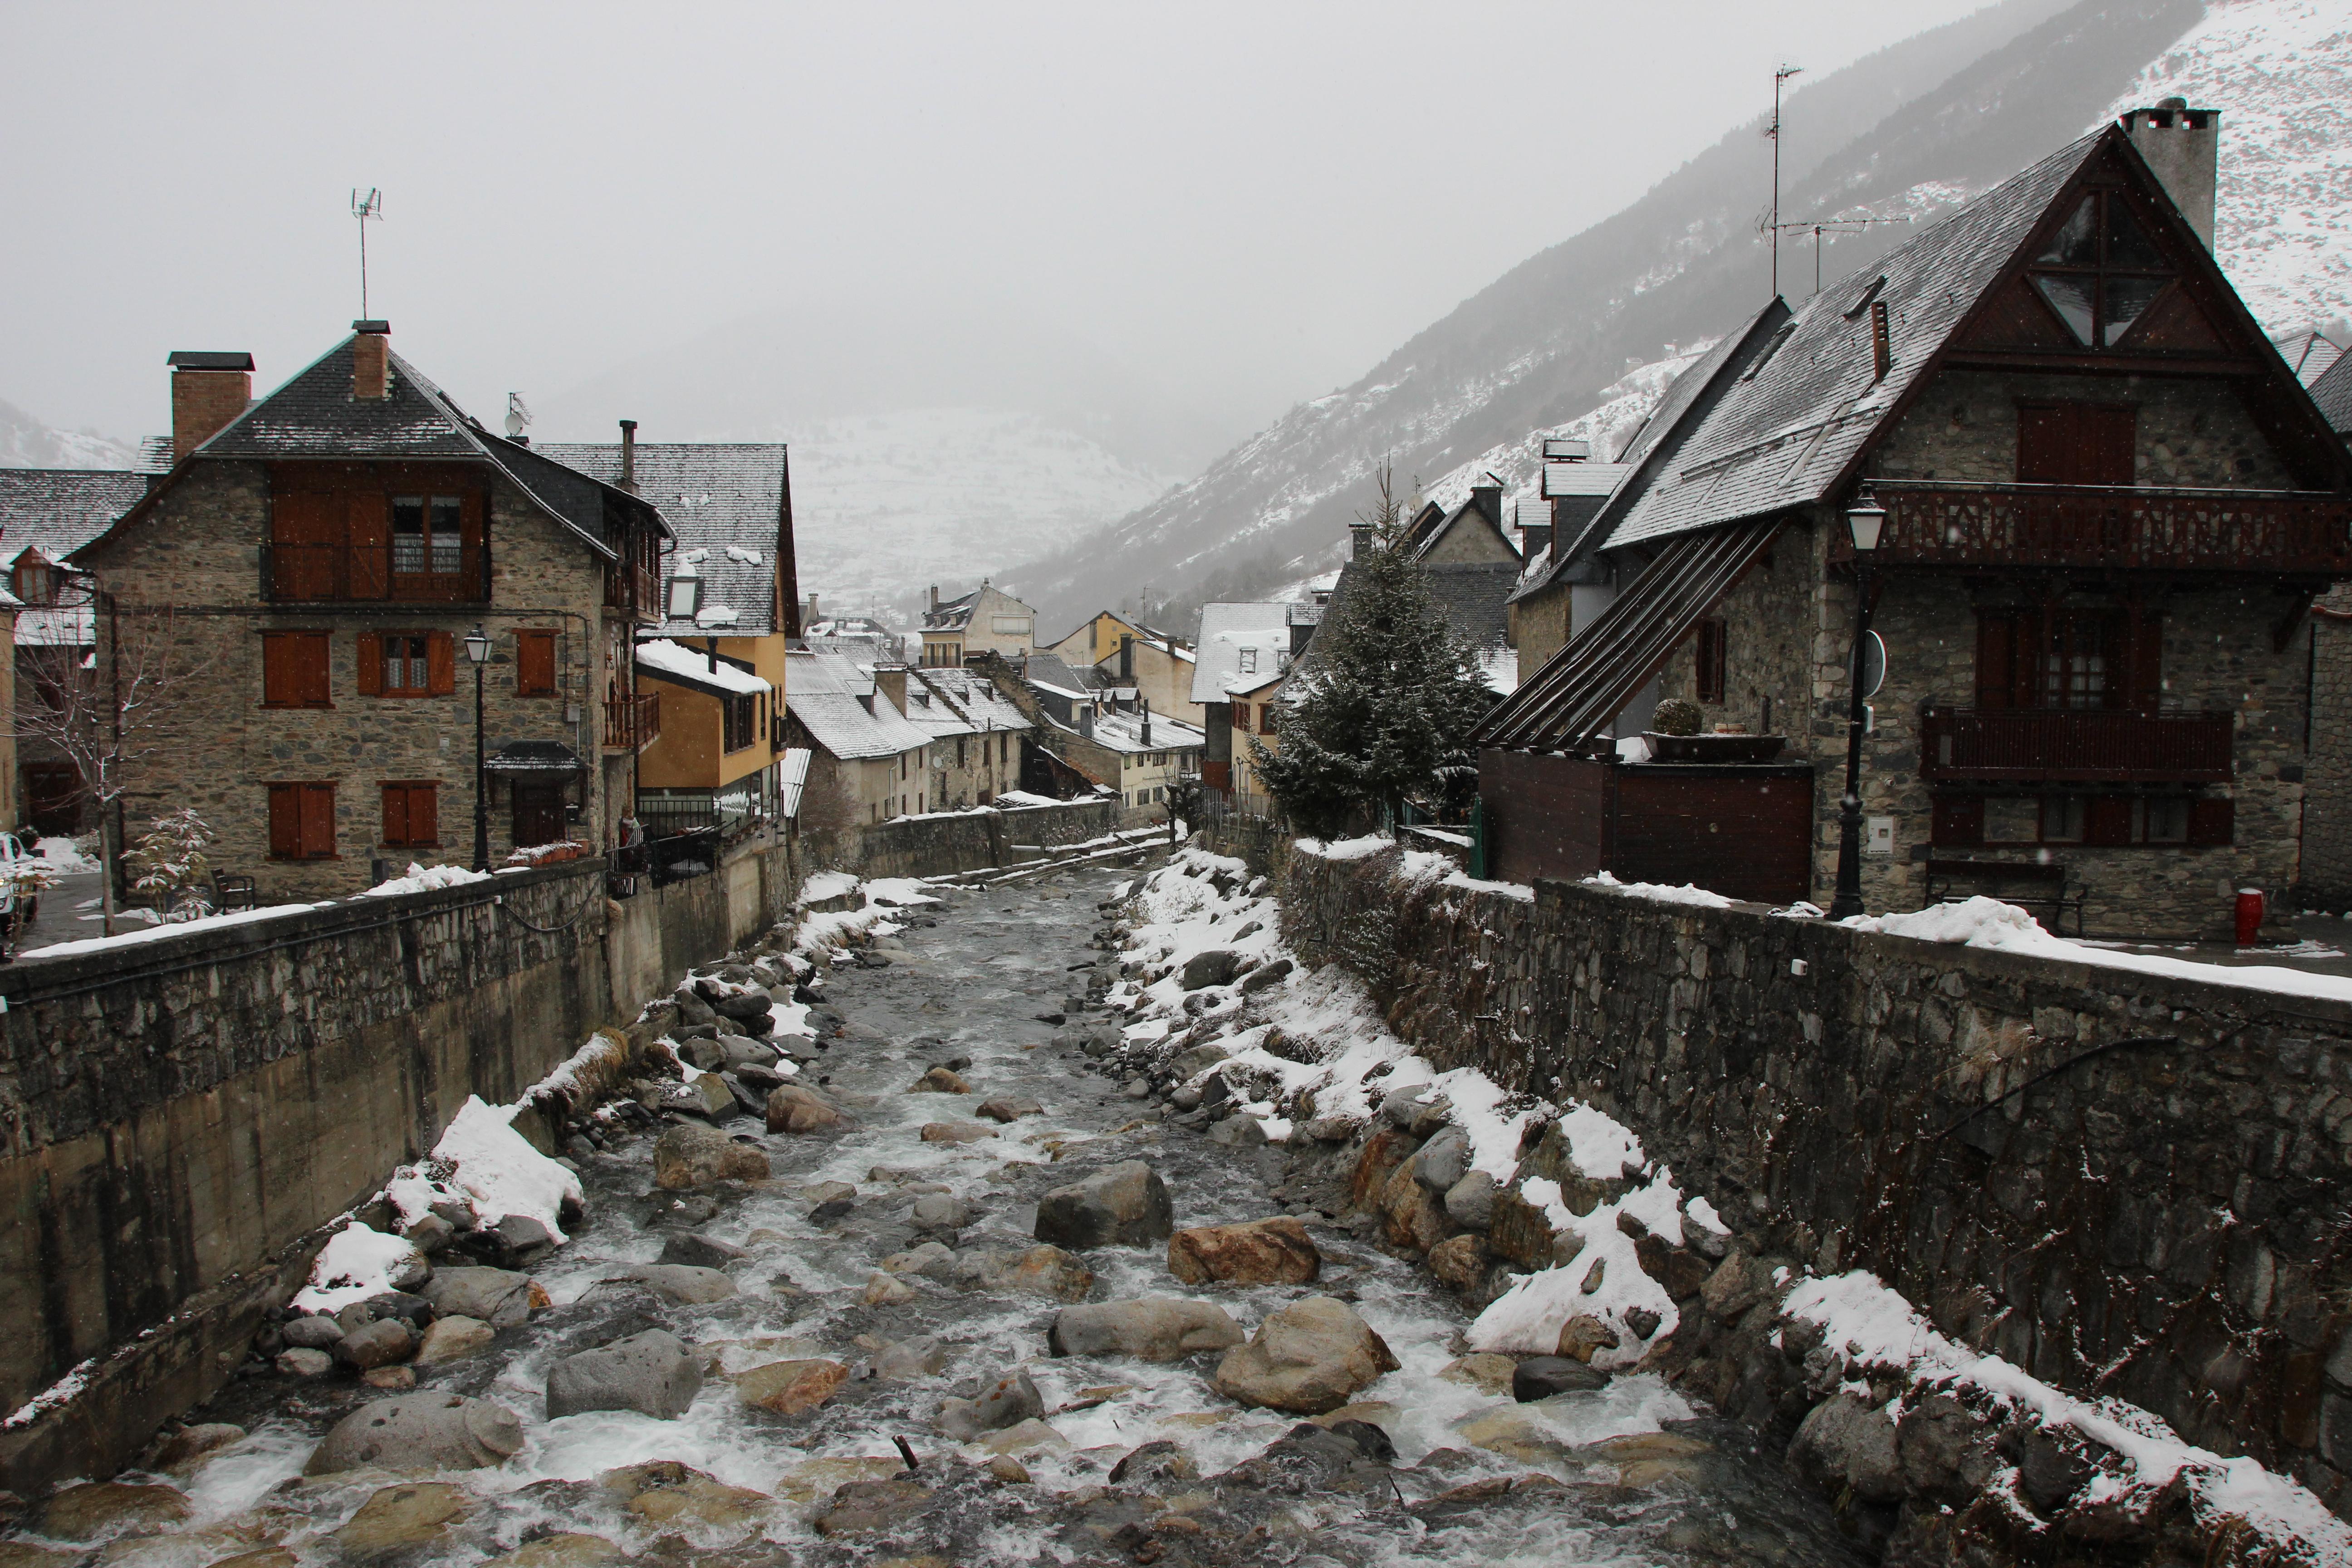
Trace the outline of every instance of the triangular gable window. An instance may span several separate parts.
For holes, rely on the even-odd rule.
[[[2028,281],[2080,344],[2099,347],[2115,347],[2149,310],[2170,279],[2172,272],[2131,211],[2126,198],[2117,189],[2088,192],[2033,258]]]

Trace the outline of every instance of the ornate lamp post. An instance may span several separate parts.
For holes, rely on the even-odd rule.
[[[484,671],[491,653],[491,639],[478,624],[463,640],[466,653],[475,670],[476,761],[474,817],[475,841],[473,869],[478,872],[489,871],[488,795],[484,731]]]
[[[1862,740],[1864,727],[1864,653],[1870,620],[1870,565],[1880,542],[1886,514],[1865,482],[1846,512],[1855,574],[1855,624],[1849,664],[1849,707],[1845,787],[1841,805],[1841,837],[1831,919],[1843,919],[1864,913],[1860,884],[1862,814],[1859,791]]]

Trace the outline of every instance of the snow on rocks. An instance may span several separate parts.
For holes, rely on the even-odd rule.
[[[347,1306],[391,1291],[408,1291],[429,1275],[429,1264],[413,1243],[397,1236],[388,1236],[352,1217],[331,1236],[313,1263],[309,1284],[292,1299],[291,1306],[303,1312],[333,1314]]]
[[[577,1209],[585,1199],[577,1174],[532,1147],[512,1126],[516,1107],[496,1108],[471,1095],[435,1146],[434,1156],[455,1169],[455,1184],[470,1198],[480,1224],[493,1226],[510,1215],[536,1220],[559,1243],[566,1238],[559,1222],[566,1206]]]

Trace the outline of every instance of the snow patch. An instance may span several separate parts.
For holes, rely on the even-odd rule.
[[[455,1183],[473,1203],[483,1225],[492,1226],[511,1214],[537,1220],[558,1243],[567,1239],[559,1223],[564,1203],[582,1204],[585,1196],[576,1174],[531,1146],[510,1124],[519,1107],[493,1107],[471,1095],[435,1146],[434,1156],[456,1166]]]
[[[414,1274],[424,1257],[414,1245],[400,1237],[385,1235],[352,1217],[332,1236],[313,1262],[309,1282],[289,1304],[299,1311],[333,1313],[351,1304],[395,1289],[394,1279]]]

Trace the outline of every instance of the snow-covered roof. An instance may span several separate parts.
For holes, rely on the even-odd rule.
[[[1094,715],[1092,739],[1096,744],[1124,753],[1191,749],[1203,746],[1205,738],[1202,729],[1155,713],[1149,717],[1150,738],[1148,744],[1142,737],[1146,716],[1139,711],[1109,710]]]
[[[19,612],[16,622],[15,643],[26,647],[95,647],[94,612],[88,605],[79,606],[30,608]]]
[[[973,731],[985,732],[1029,730],[1032,726],[1024,713],[985,676],[964,668],[918,668],[910,671],[910,697],[919,685],[960,712]]]
[[[1631,464],[1585,461],[1549,461],[1543,465],[1540,497],[1607,496],[1631,468]]]
[[[871,673],[836,654],[795,652],[787,654],[785,710],[834,757],[845,760],[893,756],[927,744],[931,737],[920,727],[909,722],[877,688]]]
[[[112,521],[146,495],[151,476],[136,471],[0,468],[0,561],[12,563],[28,547],[38,547],[51,561],[59,561],[106,530]]]
[[[654,638],[637,643],[634,659],[639,670],[659,678],[732,694],[759,694],[772,691],[771,682],[721,658],[717,659],[668,639]]]
[[[1196,658],[1190,695],[1192,703],[1213,704],[1229,701],[1231,694],[1256,689],[1279,674],[1290,647],[1289,605],[1280,601],[1209,604],[1202,607],[1195,647]],[[1241,669],[1244,649],[1254,650],[1251,671]]]
[[[724,625],[738,636],[765,635],[775,630],[779,598],[779,552],[788,450],[783,443],[639,443],[635,447],[635,480],[639,497],[659,508],[677,540],[672,562],[692,562],[703,588],[704,615],[668,618],[667,600],[662,605],[666,627]],[[622,448],[611,443],[544,443],[530,448],[607,484],[618,484]],[[731,618],[707,618],[715,605],[732,612]]]

